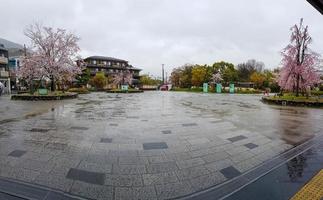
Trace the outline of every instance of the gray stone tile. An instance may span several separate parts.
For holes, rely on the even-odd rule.
[[[104,173],[111,173],[112,171],[112,164],[104,163],[89,163],[85,161],[82,161],[78,166],[77,168],[80,169],[88,171]]]
[[[188,168],[196,166],[202,165],[206,162],[201,158],[192,158],[192,159],[177,161],[177,164],[180,169]]]
[[[170,130],[164,130],[160,132],[162,132],[162,134],[171,134],[173,132]]]
[[[225,159],[229,157],[229,154],[223,151],[224,152],[218,152],[206,155],[201,158],[206,162],[209,163]]]
[[[100,141],[102,143],[112,143],[112,138],[101,138]]]
[[[16,157],[20,157],[24,155],[26,152],[27,151],[19,150],[15,150],[13,151],[7,155],[9,156]]]
[[[106,174],[106,178],[105,185],[115,186],[124,187],[138,187],[143,186],[143,181],[141,175],[130,175],[112,174]]]
[[[219,184],[225,181],[227,179],[219,172],[215,172],[213,173],[195,178],[189,180],[193,188],[194,188],[195,192],[207,189],[214,186]]]
[[[71,129],[76,130],[87,130],[90,128],[86,127],[76,126],[72,126]]]
[[[149,163],[147,158],[146,157],[130,156],[122,156],[120,157],[119,158],[119,164],[130,165],[144,165]]]
[[[33,128],[28,131],[33,132],[39,132],[44,133],[50,131],[50,129],[42,128]]]
[[[167,149],[168,147],[166,143],[164,142],[153,142],[151,143],[143,143],[143,149],[146,150],[162,149]]]
[[[50,162],[46,162],[33,160],[27,159],[28,160],[23,160],[19,165],[19,167],[26,169],[28,169],[36,171],[45,172],[49,173],[55,166],[56,165]]]
[[[110,200],[114,199],[113,196],[113,188],[109,186],[95,185],[87,183],[76,181],[75,181],[71,189],[70,190],[71,193],[74,194],[85,197],[98,200]]]
[[[152,186],[146,186],[144,187],[131,187],[133,188],[125,187],[116,187],[115,190],[115,199],[118,200],[130,199],[139,200],[152,200],[157,199],[156,193],[154,187]]]
[[[30,182],[34,181],[36,178],[40,173],[39,171],[29,170],[31,169],[15,168],[11,168],[8,172],[7,177],[12,177],[10,178],[18,179],[23,181]]]
[[[224,168],[219,171],[227,178],[230,179],[235,177],[241,174],[241,172],[240,172],[235,168],[233,166],[229,166],[229,167]]]
[[[186,127],[197,126],[197,123],[185,123],[181,125],[184,127]]]
[[[250,149],[253,149],[259,146],[253,143],[248,143],[243,146],[245,146]]]
[[[150,185],[161,184],[174,183],[179,181],[175,172],[166,172],[162,173],[148,174],[143,174],[143,177],[144,185]]]
[[[73,180],[68,179],[61,175],[55,175],[47,173],[40,173],[35,179],[33,182],[38,184],[46,186],[52,188],[65,191],[68,192],[72,186],[73,182]]]
[[[110,123],[109,126],[115,126],[115,127],[119,125],[116,123]]]
[[[248,137],[241,135],[233,137],[230,138],[227,138],[229,141],[234,142],[245,139]]]
[[[209,174],[211,172],[209,171],[208,171],[206,167],[202,166],[196,166],[198,167],[194,167],[183,169],[177,170],[176,173],[178,177],[181,181],[190,179],[205,175]]]
[[[189,182],[185,182],[187,181],[183,182],[173,183],[161,185],[155,185],[157,196],[158,199],[169,199],[184,195],[186,195],[193,192],[193,189]]]
[[[116,174],[142,174],[146,173],[146,170],[145,165],[122,165],[114,164],[113,167],[113,173]]]
[[[66,178],[74,180],[82,181],[88,183],[100,185],[104,185],[105,180],[105,176],[104,173],[93,172],[79,169],[73,168],[71,168],[68,173],[67,172]]]
[[[164,162],[166,163],[151,164],[147,165],[146,168],[148,173],[156,173],[169,172],[177,170],[178,168],[175,162]]]

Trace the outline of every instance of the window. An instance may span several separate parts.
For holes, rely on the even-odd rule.
[[[103,61],[103,64],[106,65],[108,63],[105,61]]]
[[[97,63],[96,60],[92,60],[92,64],[96,64]]]

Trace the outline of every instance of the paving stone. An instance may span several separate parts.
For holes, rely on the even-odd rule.
[[[90,128],[86,127],[76,126],[72,126],[71,129],[76,130],[87,130]]]
[[[245,146],[250,149],[253,149],[259,146],[253,143],[248,143],[243,146]]]
[[[151,164],[147,165],[146,168],[148,173],[156,173],[169,172],[177,170],[178,168],[175,162],[163,162],[165,163]]]
[[[143,181],[141,175],[130,175],[112,174],[106,174],[105,185],[115,186],[126,187],[136,187],[143,186]]]
[[[191,184],[195,191],[195,192],[207,189],[214,186],[219,184],[225,181],[227,179],[219,172],[215,172],[207,175],[205,175],[195,178],[189,180]]]
[[[245,139],[248,137],[241,135],[233,137],[230,138],[227,138],[229,141],[234,142]]]
[[[143,176],[144,185],[150,185],[161,184],[174,183],[179,181],[175,172],[164,172],[164,173],[146,174],[141,175]]]
[[[197,126],[197,123],[185,123],[181,125],[184,127],[186,127]]]
[[[57,150],[62,150],[62,151],[66,149],[68,146],[68,144],[67,143],[57,142],[48,142],[45,146],[44,148],[52,149]]]
[[[27,152],[24,156],[24,159],[29,159],[42,162],[46,162],[53,158],[53,155],[44,153],[36,152],[32,152],[31,151]]]
[[[146,173],[146,170],[145,165],[120,165],[116,164],[114,165],[113,166],[113,173],[116,174],[142,174]]]
[[[38,175],[33,182],[38,184],[47,186],[48,187],[58,189],[58,190],[62,190],[68,192],[72,186],[73,182],[73,180],[68,179],[63,176],[55,175],[43,172]]]
[[[35,160],[25,159],[27,160],[23,160],[19,165],[19,167],[26,169],[35,170],[33,171],[47,172],[47,173],[51,171],[55,166],[56,165],[50,162],[37,161]]]
[[[110,123],[109,126],[118,126],[118,124],[116,123]]]
[[[205,162],[209,163],[225,159],[229,157],[230,155],[228,153],[224,152],[218,152],[210,154],[209,154],[205,156],[202,157],[202,158]]]
[[[44,133],[50,131],[50,129],[40,128],[33,128],[28,131],[33,132],[39,132]]]
[[[104,173],[93,172],[79,169],[73,168],[71,168],[68,173],[67,172],[66,178],[74,180],[82,181],[88,183],[100,185],[103,185],[105,180],[105,176]]]
[[[193,189],[189,182],[177,182],[179,183],[174,183],[159,185],[155,185],[157,196],[158,199],[169,199],[184,195],[188,194],[193,192]]]
[[[143,143],[143,149],[146,150],[161,149],[167,149],[168,147],[166,143],[164,142],[154,142],[152,143]]]
[[[235,168],[233,166],[229,166],[229,167],[224,168],[219,171],[227,178],[230,179],[235,177],[241,174],[241,172],[240,172]]]
[[[81,196],[82,196],[93,199],[102,200],[108,200],[113,199],[113,188],[109,186],[95,185],[78,181],[75,181],[71,189],[70,190],[71,193],[74,194]]]
[[[8,172],[7,178],[8,177],[12,177],[10,178],[18,179],[23,181],[30,182],[34,181],[36,178],[40,173],[39,171],[29,170],[30,169],[16,168],[11,168]]]
[[[167,157],[164,155],[158,155],[154,156],[151,156],[147,157],[147,158],[149,162],[150,163],[154,164],[158,163],[167,162],[171,162],[175,160],[176,159],[172,159],[168,157]]]
[[[133,188],[125,187],[116,187],[115,190],[115,199],[118,200],[130,199],[137,200],[152,200],[157,199],[156,193],[154,187],[152,186],[146,186],[144,187],[131,187]]]
[[[164,130],[160,132],[162,132],[162,134],[171,134],[173,132],[170,130]]]
[[[202,165],[206,162],[201,158],[192,158],[194,159],[185,160],[177,161],[177,164],[180,169],[188,168],[196,166]]]
[[[15,150],[13,151],[7,155],[9,156],[16,157],[20,157],[24,155],[26,152],[27,151],[19,150]]]
[[[208,143],[211,141],[206,138],[193,138],[195,139],[191,139],[187,141],[192,145],[198,145]]]
[[[112,138],[101,138],[100,141],[102,143],[112,143]]]
[[[140,165],[144,165],[149,163],[147,158],[146,157],[130,156],[123,156],[119,157],[119,164],[130,165],[135,165],[133,164]]]
[[[89,163],[85,161],[82,161],[78,166],[77,168],[80,169],[88,171],[104,173],[111,173],[112,171],[112,164],[102,163],[101,164],[95,163]]]
[[[198,167],[194,167],[182,169],[176,171],[177,177],[178,175],[179,180],[183,181],[184,180],[195,178],[201,176],[206,175],[210,173],[207,169],[206,167],[202,166],[196,166]]]

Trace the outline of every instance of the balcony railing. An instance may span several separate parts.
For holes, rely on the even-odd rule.
[[[8,58],[4,57],[0,57],[0,64],[8,64]]]
[[[9,72],[7,71],[0,71],[0,77],[4,77],[5,78],[9,77]]]

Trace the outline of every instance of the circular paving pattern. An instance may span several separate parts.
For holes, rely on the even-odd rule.
[[[0,117],[0,176],[21,180],[46,186],[88,198],[102,199],[165,199],[184,196],[224,182],[305,141],[322,131],[323,110],[317,109],[295,108],[266,105],[262,103],[259,95],[199,94],[175,92],[159,92],[154,91],[138,94],[119,94],[95,93],[80,95],[78,99],[65,101],[58,103],[11,102],[4,98],[0,99],[4,106],[0,109],[0,113],[8,113]]]

